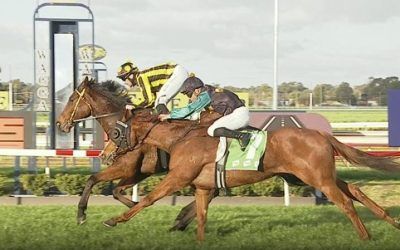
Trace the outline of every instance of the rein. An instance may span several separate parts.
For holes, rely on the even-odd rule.
[[[191,123],[191,127],[190,125],[187,130],[184,132],[182,136],[179,137],[181,138],[179,138],[169,147],[169,151],[170,150],[176,145],[180,142],[192,131],[193,131],[193,128],[198,127],[199,124],[195,123],[193,123],[192,125]]]
[[[139,140],[138,138],[138,142],[133,146],[130,145],[130,138],[127,138],[127,141],[128,147],[120,151],[121,145],[122,144],[116,144],[115,156],[117,157],[129,151],[135,150],[139,148],[150,133],[154,127],[156,127],[160,122],[161,121],[156,121],[146,132]],[[130,120],[134,117],[130,117],[126,122],[126,123],[130,122]],[[131,129],[130,126],[127,128]]]
[[[138,143],[133,147],[129,148],[130,150],[134,150],[141,146],[152,130],[155,127],[161,123],[161,121],[157,120],[138,141]],[[176,145],[179,142],[185,138],[187,134],[189,134],[193,129],[194,128],[198,126],[198,124],[194,123],[192,125],[188,127],[188,128],[178,140],[172,145],[171,146],[171,147]]]
[[[144,141],[150,133],[154,127],[155,127],[159,124],[160,124],[161,121],[157,120],[148,130],[144,135],[143,137],[139,139],[137,144],[132,148],[132,150],[136,149],[143,144]]]
[[[114,113],[110,113],[97,116],[92,116],[85,118],[74,120],[72,121],[74,122],[78,122],[92,119],[96,119],[106,117],[116,115],[121,113],[119,112],[112,112]]]

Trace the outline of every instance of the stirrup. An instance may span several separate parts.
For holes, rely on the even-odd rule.
[[[244,151],[247,147],[249,143],[252,136],[250,133],[243,133],[241,137],[237,140],[239,140],[240,147],[241,145],[241,150]]]

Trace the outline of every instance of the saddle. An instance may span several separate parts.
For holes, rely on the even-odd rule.
[[[264,155],[267,138],[267,133],[258,129],[250,128],[245,128],[246,132],[248,132],[252,134],[249,144],[243,152],[239,143],[236,139],[229,139],[224,137],[220,137],[220,142],[218,146],[217,153],[216,157],[215,178],[216,187],[226,194],[226,189],[227,187],[225,178],[226,176],[226,171],[233,170],[241,170],[262,171],[261,167],[262,165],[262,159]]]

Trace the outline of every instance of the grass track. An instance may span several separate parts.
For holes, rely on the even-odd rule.
[[[169,233],[167,230],[181,207],[157,206],[145,210],[129,222],[110,229],[102,226],[101,222],[125,210],[123,207],[107,206],[91,206],[88,211],[88,221],[82,226],[75,225],[75,207],[45,206],[41,207],[17,206],[0,206],[1,221],[0,226],[0,249],[129,249],[375,249],[399,249],[398,245],[400,232],[385,222],[377,219],[364,208],[357,208],[373,239],[365,242],[360,240],[347,218],[334,206],[306,207],[237,207],[215,206],[210,209],[206,233],[206,241],[200,246],[195,240],[195,223],[189,226],[188,231]],[[391,214],[399,215],[400,207],[388,209]]]
[[[328,121],[333,123],[344,122],[387,122],[388,120],[387,115],[387,111],[385,110],[339,110],[341,111],[335,110],[326,110],[322,111],[309,111],[312,113],[317,113],[325,117]]]

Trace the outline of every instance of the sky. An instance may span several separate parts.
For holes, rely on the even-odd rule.
[[[90,5],[95,17],[95,43],[107,49],[107,56],[102,60],[108,67],[108,78],[116,80],[115,76],[118,66],[127,60],[134,61],[141,70],[169,61],[177,62],[208,83],[215,83],[224,86],[248,87],[266,83],[272,86],[273,80],[273,62],[274,0],[112,0],[91,0]],[[366,83],[369,77],[380,77],[399,76],[400,66],[400,1],[394,0],[335,0],[279,0],[278,75],[278,82],[298,81],[310,88],[320,83],[339,84],[347,81],[353,86]],[[32,17],[37,4],[46,1],[28,0],[3,0],[0,10],[0,80],[7,81],[11,78],[18,78],[26,82],[33,82],[33,30]],[[54,15],[68,15],[87,18],[87,14],[72,9],[56,10]],[[88,32],[87,25],[79,29],[84,33],[80,39],[86,39]],[[47,37],[44,30],[39,39]]]

